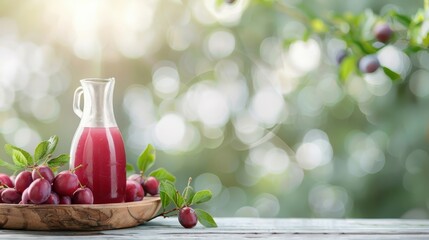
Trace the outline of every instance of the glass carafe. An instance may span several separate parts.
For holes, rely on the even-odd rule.
[[[97,79],[93,78],[80,80],[81,86],[77,88],[74,94],[73,107],[74,112],[82,119],[75,133],[71,147],[71,154],[70,169],[77,168],[75,172],[78,176],[81,184],[86,186],[92,190],[94,197],[94,203],[115,203],[124,201],[126,182],[126,158],[124,144],[121,134],[117,126],[113,110],[113,91],[115,82],[113,78],[107,79]],[[84,99],[83,110],[80,109],[82,94]]]

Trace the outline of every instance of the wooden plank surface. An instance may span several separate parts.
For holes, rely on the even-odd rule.
[[[283,219],[239,218],[216,218],[219,227],[210,229],[198,225],[195,229],[183,229],[175,218],[168,219],[157,219],[145,224],[133,228],[103,231],[86,231],[82,232],[70,231],[32,231],[0,230],[0,239],[74,239],[78,238],[89,239],[203,239],[246,239],[250,238],[291,239],[403,239],[429,239],[429,220],[374,219]]]

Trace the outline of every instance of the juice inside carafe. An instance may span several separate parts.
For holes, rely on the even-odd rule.
[[[81,184],[86,186],[93,191],[94,199],[94,203],[98,204],[103,203],[116,203],[124,201],[126,181],[126,161],[124,143],[120,132],[117,127],[84,127],[80,136],[81,136],[77,143],[75,154],[72,158],[74,167],[81,165],[75,172],[78,176]]]

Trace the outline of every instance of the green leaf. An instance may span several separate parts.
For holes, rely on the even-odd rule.
[[[65,164],[69,163],[70,157],[68,154],[62,154],[57,157],[52,159],[47,162],[49,167],[52,168],[60,167],[64,165]]]
[[[411,18],[405,15],[400,14],[394,11],[391,13],[394,18],[403,25],[407,27],[409,26],[412,20],[411,19]]]
[[[425,11],[423,9],[419,9],[416,13],[411,20],[411,22],[413,25],[417,25],[422,23],[423,21],[424,23],[425,17]]]
[[[149,144],[143,152],[142,152],[137,161],[137,166],[140,171],[144,173],[146,172],[146,170],[150,168],[154,164],[156,156],[155,148],[150,144]]]
[[[132,173],[136,170],[134,170],[134,166],[131,164],[127,163],[126,166],[126,172],[128,173]]]
[[[22,169],[14,165],[2,160],[1,158],[0,161],[0,167],[5,167],[11,170],[16,171]]]
[[[179,207],[180,208],[182,208],[184,206],[185,202],[185,201],[183,197],[180,193],[180,192],[176,190],[176,192],[174,196],[174,201],[175,205]]]
[[[9,144],[5,144],[4,147],[5,151],[8,155],[12,157],[13,155],[14,146]]]
[[[421,46],[410,45],[408,46],[404,49],[403,50],[405,54],[409,55],[420,51],[426,49],[421,47]]]
[[[386,67],[382,67],[385,74],[393,81],[395,81],[401,79],[401,78],[400,74],[397,73]]]
[[[168,195],[165,192],[161,192],[159,193],[160,195],[162,206],[163,210],[164,209],[170,204],[171,200]]]
[[[209,201],[212,197],[212,192],[209,190],[203,190],[196,192],[194,196],[193,197],[191,204],[197,204]]]
[[[58,137],[54,135],[55,136],[51,136],[48,140],[48,145],[47,154],[52,154],[55,150],[58,143]]]
[[[361,42],[361,46],[365,49],[366,53],[371,54],[373,54],[377,52],[379,50],[373,46],[373,45],[366,41],[362,41],[364,42]]]
[[[175,176],[166,170],[167,169],[162,168],[158,168],[150,173],[149,176],[153,176],[154,177],[159,181],[164,181],[166,180],[174,183],[176,180]]]
[[[28,164],[27,160],[24,154],[21,152],[17,150],[12,150],[12,158],[15,165],[22,168],[24,168],[29,165]]]
[[[193,196],[194,198],[195,193],[192,187],[191,186],[187,186],[184,190],[182,194],[183,198],[184,198],[187,205],[190,205],[192,202]]]
[[[357,40],[358,39],[352,38],[350,40],[349,38],[348,45],[349,43],[351,47],[354,47],[354,51],[357,52],[358,52],[365,54],[363,55],[370,54],[370,51],[369,53],[364,45],[362,45],[362,42]]]
[[[341,62],[340,66],[339,73],[340,80],[344,82],[348,79],[350,75],[356,71],[356,59],[352,56],[348,56]]]
[[[170,202],[175,200],[174,197],[176,193],[176,190],[174,184],[168,181],[161,181],[160,184],[159,189],[160,187],[160,195],[163,208],[165,208]]]
[[[5,146],[4,147],[7,154],[14,158],[14,152],[16,151],[20,153],[25,159],[19,162],[24,163],[25,161],[25,166],[22,167],[31,166],[34,165],[34,161],[32,156],[26,151],[18,147],[14,146],[10,144],[5,144]],[[15,164],[15,159],[14,162]],[[21,167],[23,166],[19,166]]]
[[[198,220],[203,226],[211,228],[212,227],[217,227],[217,225],[215,221],[211,215],[207,212],[201,209],[195,209],[195,210]]]
[[[47,153],[49,145],[49,142],[47,141],[41,141],[43,142],[39,143],[35,150],[34,155],[34,160],[37,164],[38,162],[38,161],[43,159],[48,155]]]
[[[186,200],[186,204],[190,206],[191,204],[192,206],[192,202],[195,195],[195,193],[193,190],[189,192],[188,195],[188,196]]]

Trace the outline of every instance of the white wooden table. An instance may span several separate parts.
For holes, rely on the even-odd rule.
[[[58,231],[34,231],[0,230],[0,239],[58,239],[58,240],[79,238],[86,239],[226,239],[260,239],[264,238],[275,239],[429,239],[429,220],[376,219],[273,219],[251,218],[216,218],[219,228],[204,228],[200,225],[192,229],[185,229],[180,226],[176,218],[164,219],[160,218],[134,228],[104,231],[74,232],[66,231],[62,232]]]

